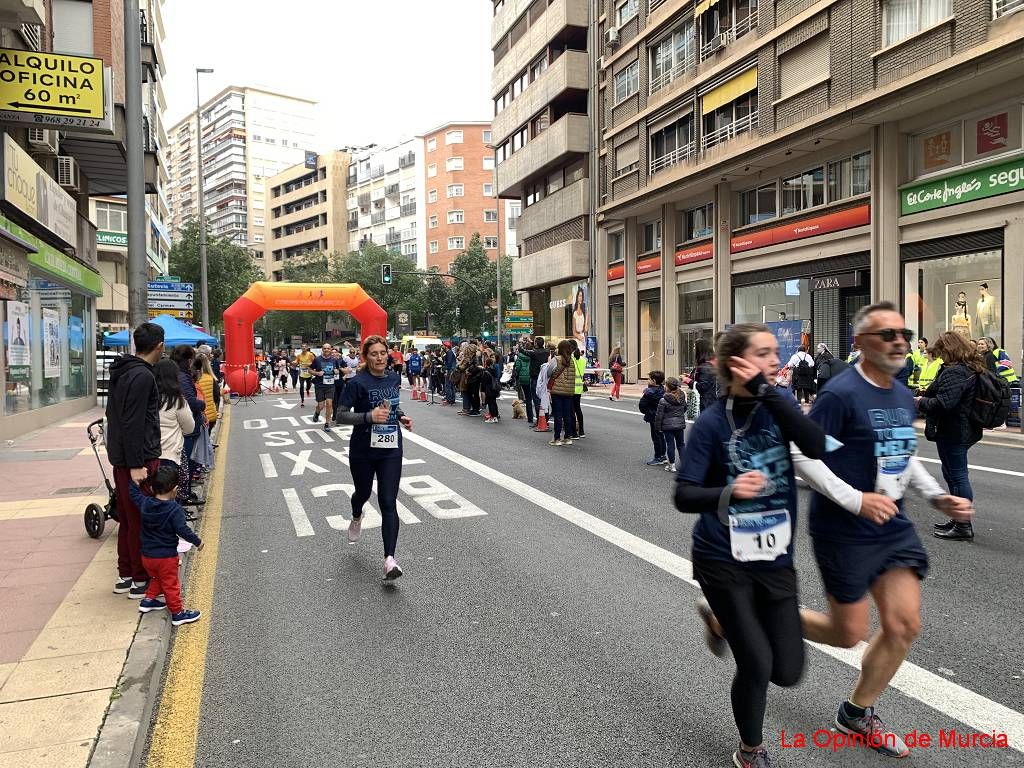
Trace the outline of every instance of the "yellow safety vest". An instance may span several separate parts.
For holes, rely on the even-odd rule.
[[[927,361],[922,365],[920,375],[917,384],[920,389],[926,389],[930,384],[934,382],[937,377],[943,362],[941,358],[936,358],[935,360]]]
[[[1004,368],[997,367],[997,371],[1010,385],[1018,381],[1018,377],[1011,365]],[[1000,353],[1005,352],[1001,348],[997,348],[992,351],[998,364]]]

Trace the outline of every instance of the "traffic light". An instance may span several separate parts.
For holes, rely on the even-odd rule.
[[[385,263],[381,265],[381,279],[383,285],[390,285],[393,283],[392,268],[391,264]]]

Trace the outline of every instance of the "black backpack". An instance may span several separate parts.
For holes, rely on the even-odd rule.
[[[991,429],[1001,426],[1006,422],[1010,409],[1010,388],[1008,382],[1001,377],[989,371],[976,374],[976,384],[974,394],[970,404],[969,418],[976,424],[983,428]]]

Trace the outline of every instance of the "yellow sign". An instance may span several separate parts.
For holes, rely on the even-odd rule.
[[[98,58],[0,48],[0,110],[81,118],[104,119],[103,62]]]
[[[184,320],[190,320],[194,318],[193,310],[165,310],[149,308],[148,310],[148,314],[151,319],[163,315],[168,315],[172,317]]]

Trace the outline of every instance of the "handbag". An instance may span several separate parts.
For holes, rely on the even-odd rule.
[[[689,421],[694,421],[700,416],[700,394],[696,389],[692,389],[688,398],[687,397],[686,419]]]
[[[208,468],[212,468],[214,464],[214,457],[212,444],[207,424],[204,422],[200,427],[194,442],[190,458],[194,462],[198,465]]]

